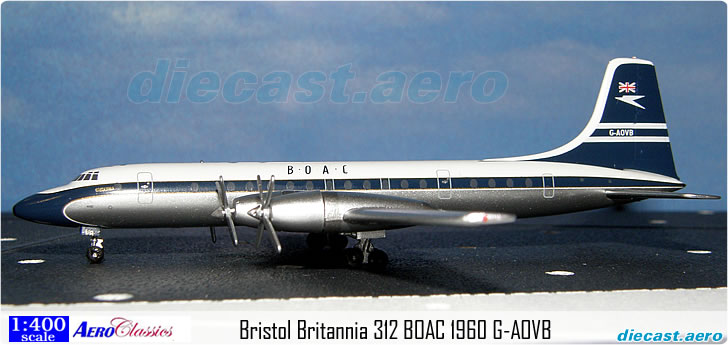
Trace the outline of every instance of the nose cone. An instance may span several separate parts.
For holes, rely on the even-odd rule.
[[[23,219],[33,221],[33,210],[32,206],[35,195],[33,195],[24,199],[17,203],[13,207],[13,214],[17,217]]]
[[[13,208],[13,213],[16,217],[39,223],[64,226],[75,226],[76,224],[68,220],[63,213],[63,209],[67,202],[60,193],[55,193],[51,194],[35,194],[28,197],[15,204]]]

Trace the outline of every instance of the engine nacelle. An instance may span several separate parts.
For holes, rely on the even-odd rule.
[[[433,209],[426,203],[398,197],[351,192],[312,191],[288,193],[275,192],[271,200],[270,211],[270,219],[277,231],[300,232],[352,232],[378,230],[387,229],[381,226],[356,224],[349,224],[343,220],[343,216],[349,209],[366,207],[421,209]],[[235,199],[235,224],[257,227],[259,220],[251,215],[260,204],[257,194]],[[393,226],[388,229],[400,227]]]

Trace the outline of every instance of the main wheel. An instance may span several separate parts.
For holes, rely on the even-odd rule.
[[[104,258],[104,252],[102,248],[95,247],[91,247],[87,249],[87,251],[86,255],[91,264],[96,264],[102,262]]]
[[[370,269],[378,271],[379,270],[383,270],[386,266],[388,262],[388,255],[383,251],[378,249],[374,249],[369,255],[368,260],[368,265]]]
[[[326,235],[322,233],[311,233],[307,235],[306,242],[309,249],[316,251],[321,251],[324,247],[326,244]]]
[[[331,249],[335,251],[339,251],[344,249],[347,247],[348,243],[348,239],[345,235],[339,234],[329,234],[328,237],[328,243]]]
[[[356,268],[360,267],[363,261],[363,254],[360,249],[356,248],[348,248],[344,250],[344,254],[346,258],[347,263],[349,267]]]

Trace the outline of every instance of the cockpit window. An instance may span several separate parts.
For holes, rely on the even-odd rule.
[[[93,171],[95,172],[90,172],[84,173],[80,175],[72,181],[92,180],[98,180],[98,171]]]

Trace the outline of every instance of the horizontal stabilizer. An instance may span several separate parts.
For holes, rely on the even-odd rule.
[[[612,199],[639,199],[656,198],[679,199],[720,199],[720,196],[700,194],[686,193],[664,192],[644,190],[607,190],[606,195]]]
[[[377,225],[375,224],[408,226],[419,225],[432,225],[472,227],[479,226],[511,223],[516,220],[516,216],[511,214],[488,212],[475,212],[419,209],[364,208],[358,208],[347,211],[343,217],[346,222],[356,224]]]

